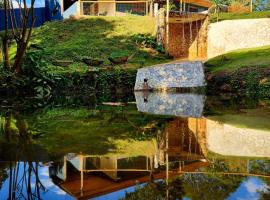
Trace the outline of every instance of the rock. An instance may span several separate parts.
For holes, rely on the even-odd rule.
[[[160,90],[165,90],[177,88],[192,88],[205,86],[205,78],[204,73],[203,66],[202,62],[196,61],[194,62],[186,62],[172,63],[157,65],[155,66],[138,69],[137,75],[136,79],[135,90],[144,90],[146,83],[149,88]]]
[[[108,59],[112,64],[123,64],[127,63],[127,62],[129,58],[129,53],[126,51],[116,51],[112,53],[111,53]]]
[[[268,78],[264,78],[262,79],[261,79],[259,83],[262,84],[267,83],[268,82]]]
[[[69,60],[56,60],[51,63],[56,66],[67,67],[72,64],[73,64],[73,61]]]
[[[111,63],[116,64],[123,64],[127,63],[128,59],[128,56],[124,56],[126,57],[115,57],[117,58],[109,57],[108,59]]]
[[[232,90],[231,86],[228,84],[224,84],[220,87],[220,91],[227,92],[231,92]]]
[[[208,74],[207,77],[207,81],[213,81],[215,76],[212,74]]]
[[[102,60],[91,58],[83,58],[82,61],[86,64],[90,66],[96,66],[96,67],[101,65],[105,62]]]

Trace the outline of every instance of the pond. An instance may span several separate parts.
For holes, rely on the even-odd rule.
[[[0,100],[0,199],[47,199],[51,200],[74,199],[205,199],[270,199],[270,101],[245,98],[222,96],[206,96],[202,94],[188,93],[145,93],[136,93],[128,98],[113,98],[104,100],[93,96],[84,100],[67,97],[55,99],[44,107],[38,109],[38,102],[30,104],[23,100],[19,102],[8,99]]]

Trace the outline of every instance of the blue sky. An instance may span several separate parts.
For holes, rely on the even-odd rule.
[[[44,7],[45,5],[45,0],[35,0],[35,7]],[[16,0],[13,0],[13,4],[15,8],[17,4],[18,5]],[[27,0],[28,5],[30,5],[31,1],[32,0]]]

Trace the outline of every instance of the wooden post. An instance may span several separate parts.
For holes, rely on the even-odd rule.
[[[148,16],[148,2],[147,0],[145,4],[146,6],[146,16]]]
[[[151,12],[149,13],[152,18],[153,16],[153,0],[151,0],[150,3],[150,10],[149,11]]]
[[[80,155],[80,165],[81,179],[81,189],[80,187],[81,191],[81,196],[83,196],[83,176],[84,164],[83,160],[84,162],[84,160],[82,155]]]
[[[250,12],[253,12],[253,0],[250,0]]]
[[[166,52],[168,55],[169,51],[169,0],[166,0]]]

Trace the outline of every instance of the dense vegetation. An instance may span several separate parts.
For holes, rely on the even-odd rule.
[[[208,60],[205,64],[208,75],[207,79],[208,83],[208,88],[210,92],[218,91],[227,92],[234,92],[240,94],[245,94],[253,96],[259,96],[269,98],[270,90],[270,56],[269,58],[270,50],[270,46],[264,46],[266,47],[261,47],[249,49],[245,49],[233,51],[213,58]]]

